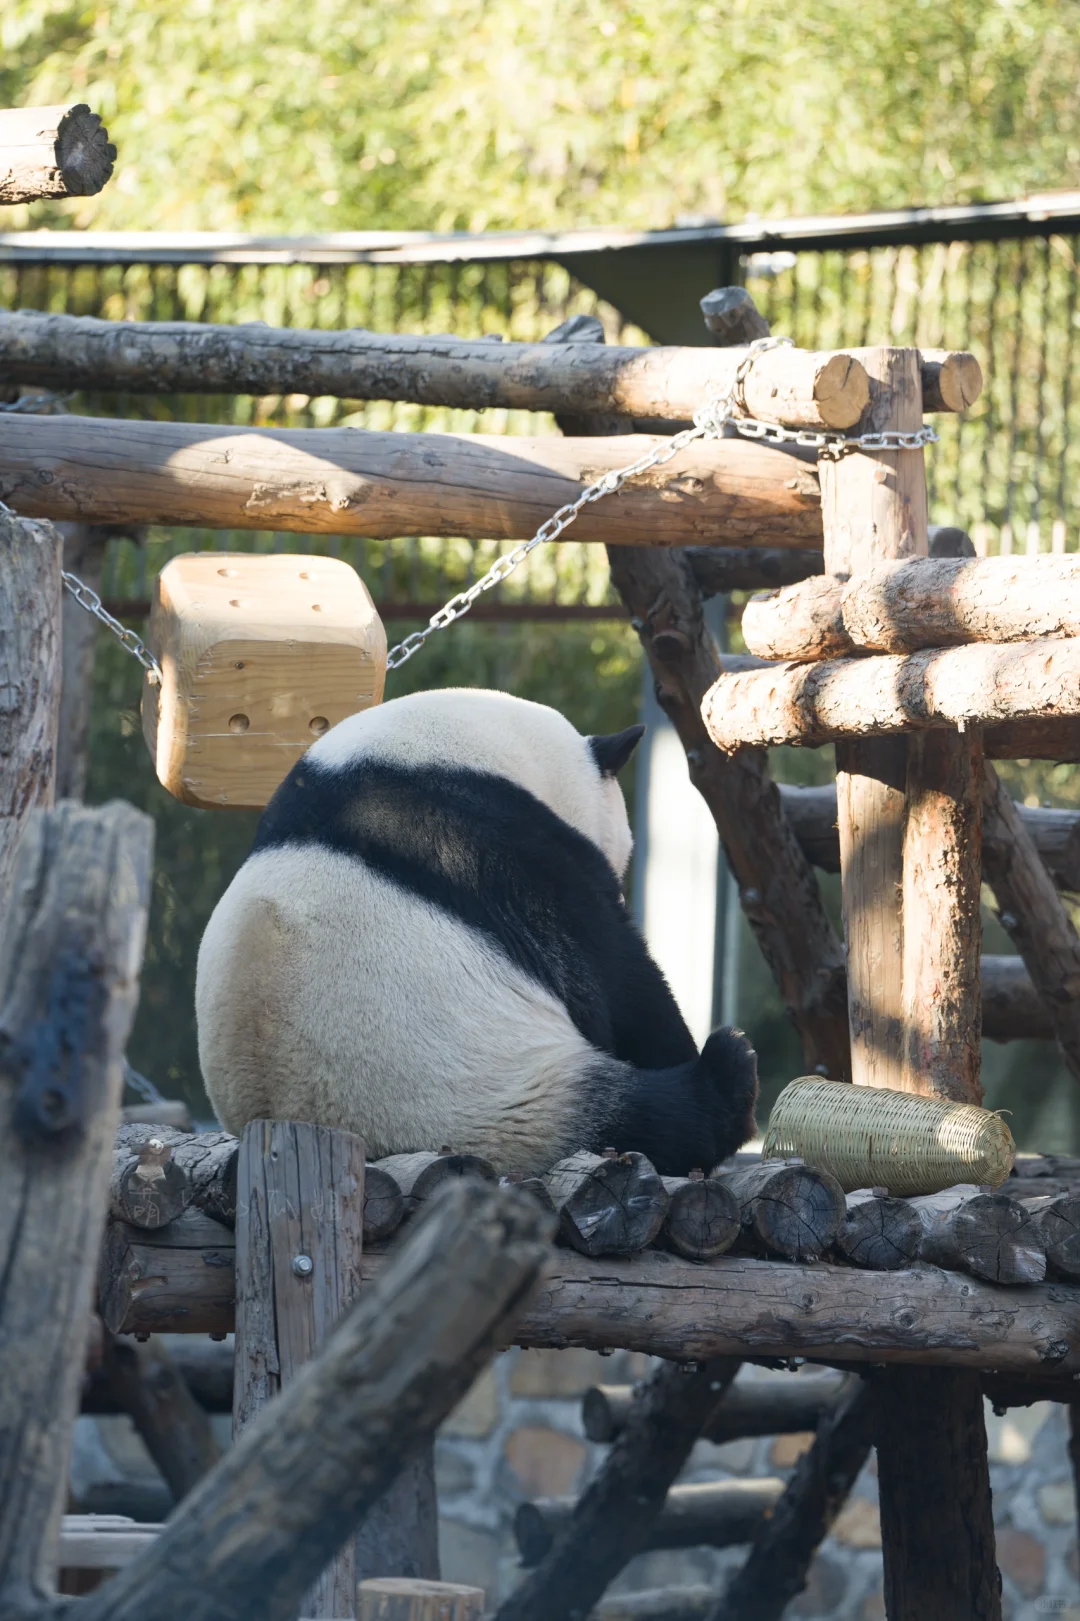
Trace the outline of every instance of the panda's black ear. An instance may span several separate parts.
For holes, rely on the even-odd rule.
[[[646,730],[644,725],[638,724],[616,734],[588,737],[587,742],[602,777],[615,777],[628,760]]]

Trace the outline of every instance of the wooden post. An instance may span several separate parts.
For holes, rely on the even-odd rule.
[[[364,1147],[358,1136],[301,1123],[254,1121],[244,1130],[237,1167],[236,1354],[233,1425],[238,1433],[306,1363],[359,1292],[363,1229]],[[355,1587],[359,1575],[416,1575],[438,1579],[437,1530],[431,1449],[419,1464],[410,1465],[364,1523],[356,1545],[343,1549],[305,1602],[305,1615],[315,1617],[355,1616]]]
[[[358,1592],[358,1614],[361,1621],[479,1621],[484,1612],[485,1594],[482,1589],[454,1584],[397,1578],[368,1579],[360,1584]]]
[[[58,798],[82,799],[85,795],[93,678],[98,621],[69,594],[64,592],[62,610],[62,684],[57,752],[56,793]],[[100,590],[106,544],[111,530],[82,523],[68,523],[58,526],[63,540],[63,565],[96,592]]]
[[[6,890],[18,840],[31,809],[52,804],[56,745],[61,693],[60,650],[61,600],[61,539],[52,525],[18,519],[0,504],[0,917],[4,911]]]
[[[902,738],[846,740],[836,744],[837,788],[851,1045],[851,1073],[855,1084],[898,1087],[904,1083],[901,894],[907,745]],[[849,452],[820,462],[826,574],[847,577],[883,559],[928,554],[926,472],[921,450]],[[913,431],[922,426],[922,396],[918,354],[913,350],[882,348],[866,351],[864,363],[871,378],[871,400],[856,432]]]
[[[12,902],[0,934],[0,1252],[5,1257],[0,1322],[0,1612],[9,1616],[52,1587],[72,1424],[78,1408],[111,1154],[122,1092],[122,1055],[135,1008],[150,886],[152,822],[132,807],[117,802],[93,811],[70,805],[35,815],[24,834],[13,873]]]

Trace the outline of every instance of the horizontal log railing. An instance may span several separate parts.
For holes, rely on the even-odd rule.
[[[778,663],[775,667],[721,675],[703,702],[703,716],[712,738],[721,749],[781,745],[817,746],[843,738],[882,736],[926,729],[1080,717],[1080,638],[1020,642],[1004,645],[980,644],[901,655],[881,655],[811,664]]]
[[[628,464],[658,441],[642,436],[574,439],[401,433],[339,429],[289,431],[168,423],[15,415],[6,418],[0,445],[0,499],[23,515],[61,519],[363,535],[370,538],[427,535],[513,540],[528,538],[563,504],[573,501],[586,483]],[[574,527],[574,539],[637,545],[821,546],[821,512],[816,470],[776,450],[740,439],[695,443],[666,464],[584,510]]]
[[[515,1330],[514,1343],[529,1347],[621,1348],[677,1360],[734,1357],[800,1357],[843,1365],[890,1361],[965,1367],[1036,1376],[1080,1373],[1080,1287],[1059,1283],[1013,1288],[987,1284],[967,1275],[925,1267],[906,1271],[874,1272],[819,1263],[814,1266],[727,1256],[703,1265],[657,1250],[624,1260],[608,1257],[595,1260],[557,1248],[545,1284]],[[192,1213],[157,1234],[111,1224],[104,1254],[100,1296],[102,1317],[115,1333],[180,1332],[226,1334],[233,1328],[233,1233]],[[385,1259],[372,1250],[362,1258],[363,1279],[375,1279]]]
[[[746,348],[609,347],[593,340],[551,345],[374,333],[185,323],[120,322],[26,311],[0,315],[0,380],[54,387],[264,395],[281,394],[391,400],[478,410],[495,407],[580,415],[609,414],[688,421],[707,399],[728,392]],[[868,402],[867,373],[853,352],[818,354],[787,348],[757,354],[738,401],[745,414],[800,427],[846,429],[855,425]],[[970,405],[981,389],[981,375],[974,355],[929,350],[923,357],[924,407],[930,411],[959,411]]]

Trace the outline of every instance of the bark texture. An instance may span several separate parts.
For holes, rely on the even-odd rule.
[[[848,582],[843,592],[842,622],[853,645],[870,651],[900,653],[980,642],[1001,643],[1080,636],[1080,557],[1047,555],[1043,557],[931,558],[880,564]]]
[[[669,1210],[669,1197],[662,1179],[644,1154],[634,1152],[601,1156],[582,1151],[558,1163],[542,1179],[558,1217],[560,1238],[584,1255],[628,1254],[645,1247],[659,1234]]]
[[[816,1429],[822,1418],[836,1407],[849,1383],[842,1374],[804,1372],[797,1376],[777,1375],[768,1379],[738,1380],[730,1387],[711,1421],[703,1431],[703,1438],[717,1444],[740,1438],[803,1432]],[[595,1386],[586,1391],[582,1403],[582,1421],[586,1436],[596,1443],[610,1443],[621,1432],[632,1408],[634,1390],[632,1386]]]
[[[855,648],[845,626],[842,611],[843,582],[834,574],[805,579],[777,590],[752,597],[745,606],[742,618],[742,633],[748,652],[764,659],[803,662],[848,656]]]
[[[737,590],[761,591],[783,586],[823,574],[823,560],[820,551],[781,548],[712,546],[688,548],[685,553],[695,580],[705,599]]]
[[[739,1207],[743,1247],[754,1253],[776,1255],[791,1261],[817,1261],[833,1243],[844,1219],[845,1205],[843,1192],[833,1177],[802,1166],[764,1163],[720,1174],[716,1178],[731,1191]]]
[[[1080,716],[1080,638],[1076,639],[1019,642],[1011,645],[982,644],[903,655],[886,655],[802,665],[781,664],[772,669],[722,675],[705,698],[703,711],[710,735],[723,751],[784,743],[813,747],[832,741],[933,729]],[[1033,742],[1028,752],[1035,756],[1039,750]]]
[[[873,1189],[847,1195],[845,1218],[835,1240],[836,1251],[853,1264],[875,1270],[893,1271],[909,1267],[919,1258],[922,1235],[921,1224],[910,1200],[876,1193]]]
[[[956,1188],[910,1201],[923,1227],[920,1258],[932,1265],[965,1272],[991,1283],[1008,1285],[1041,1283],[1046,1275],[1046,1254],[1039,1229],[1031,1213],[1006,1193],[979,1194],[970,1188]]]
[[[116,151],[98,115],[83,103],[55,106],[0,110],[0,206],[73,196],[91,196],[101,191],[113,172]]]
[[[702,1261],[714,1258],[732,1248],[740,1230],[739,1207],[732,1191],[717,1178],[698,1175],[688,1179],[663,1178],[670,1202],[663,1226],[663,1239],[666,1245],[687,1258]]]
[[[135,1010],[150,888],[152,822],[127,805],[116,802],[93,811],[70,805],[35,815],[20,844],[0,948],[0,1249],[5,1258],[0,1306],[0,1612],[13,1616],[41,1601],[52,1586],[73,1421],[78,1409],[97,1256],[105,1214],[109,1156],[119,1114],[123,1051]]]
[[[16,415],[7,420],[0,448],[0,499],[27,516],[107,522],[150,523],[390,537],[404,533],[514,540],[528,538],[561,506],[576,499],[584,485],[631,462],[658,442],[647,436],[586,440],[469,435],[405,434],[332,428],[294,431]],[[815,470],[775,450],[735,438],[691,445],[667,465],[633,480],[618,493],[586,508],[574,526],[575,539],[638,545],[718,544],[814,547],[822,532]]]
[[[0,909],[4,906],[16,847],[31,809],[52,804],[61,692],[61,540],[53,526],[23,521],[0,509]]]

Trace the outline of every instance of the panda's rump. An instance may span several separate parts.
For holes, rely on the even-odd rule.
[[[306,844],[261,850],[243,867],[210,921],[200,952],[197,989],[200,1059],[209,1093],[223,1124],[235,1132],[257,1115],[320,1121],[363,1134],[371,1156],[450,1145],[493,1156],[503,1168],[531,1169],[549,1164],[570,1148],[582,1124],[583,1089],[598,1057],[558,1000],[475,929],[341,852]]]

